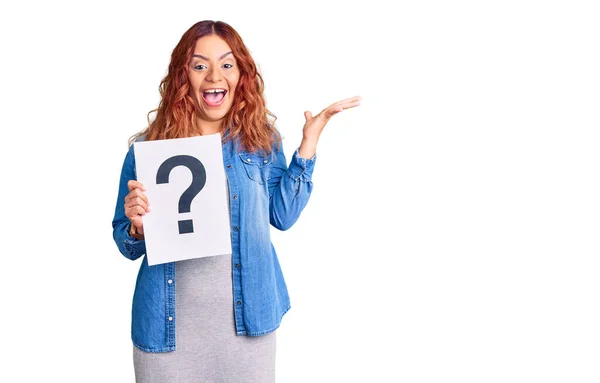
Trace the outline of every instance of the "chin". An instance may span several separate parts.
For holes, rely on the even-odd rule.
[[[209,111],[207,114],[206,110],[203,114],[204,114],[206,119],[209,121],[215,122],[223,120],[227,114],[227,112],[219,112]]]

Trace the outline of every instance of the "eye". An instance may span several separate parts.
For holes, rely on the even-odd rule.
[[[227,63],[223,65],[224,68],[229,69],[233,67],[233,65],[229,63]]]
[[[194,66],[194,69],[198,70],[202,70],[207,68],[206,65],[200,64],[198,64]]]

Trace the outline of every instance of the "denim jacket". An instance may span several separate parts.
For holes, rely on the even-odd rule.
[[[301,158],[296,150],[288,166],[281,144],[268,155],[243,151],[237,142],[230,140],[222,144],[222,152],[229,190],[232,254],[233,307],[237,335],[259,336],[273,331],[279,327],[283,316],[290,309],[290,301],[278,258],[270,239],[270,224],[281,230],[289,229],[296,221],[307,203],[312,190],[311,176],[314,168],[316,156],[310,159]],[[131,336],[135,346],[146,352],[166,352],[176,350],[176,335],[175,288],[177,282],[174,262],[149,266],[144,256],[138,274],[133,299]],[[131,145],[124,159],[113,223],[113,237],[120,252],[128,259],[134,260],[145,254],[145,241],[135,239],[129,235],[131,224],[124,211],[124,199],[128,192],[127,181],[136,179],[134,151]]]

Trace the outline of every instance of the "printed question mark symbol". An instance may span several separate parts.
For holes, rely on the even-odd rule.
[[[157,171],[156,180],[156,184],[161,184],[168,183],[171,170],[177,166],[185,166],[192,172],[192,181],[189,187],[184,191],[179,200],[178,208],[180,213],[189,213],[192,201],[195,197],[203,188],[206,182],[206,172],[204,166],[197,158],[187,155],[178,155],[169,158],[162,163]],[[190,218],[189,220],[182,220],[178,221],[180,234],[193,233],[193,222]]]

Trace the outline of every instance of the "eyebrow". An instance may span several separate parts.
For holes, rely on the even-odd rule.
[[[200,58],[206,61],[211,61],[208,58],[200,54],[193,54],[193,58],[194,57]],[[224,54],[219,57],[219,60],[221,60],[223,59],[230,54],[232,54],[232,51],[230,51]]]

